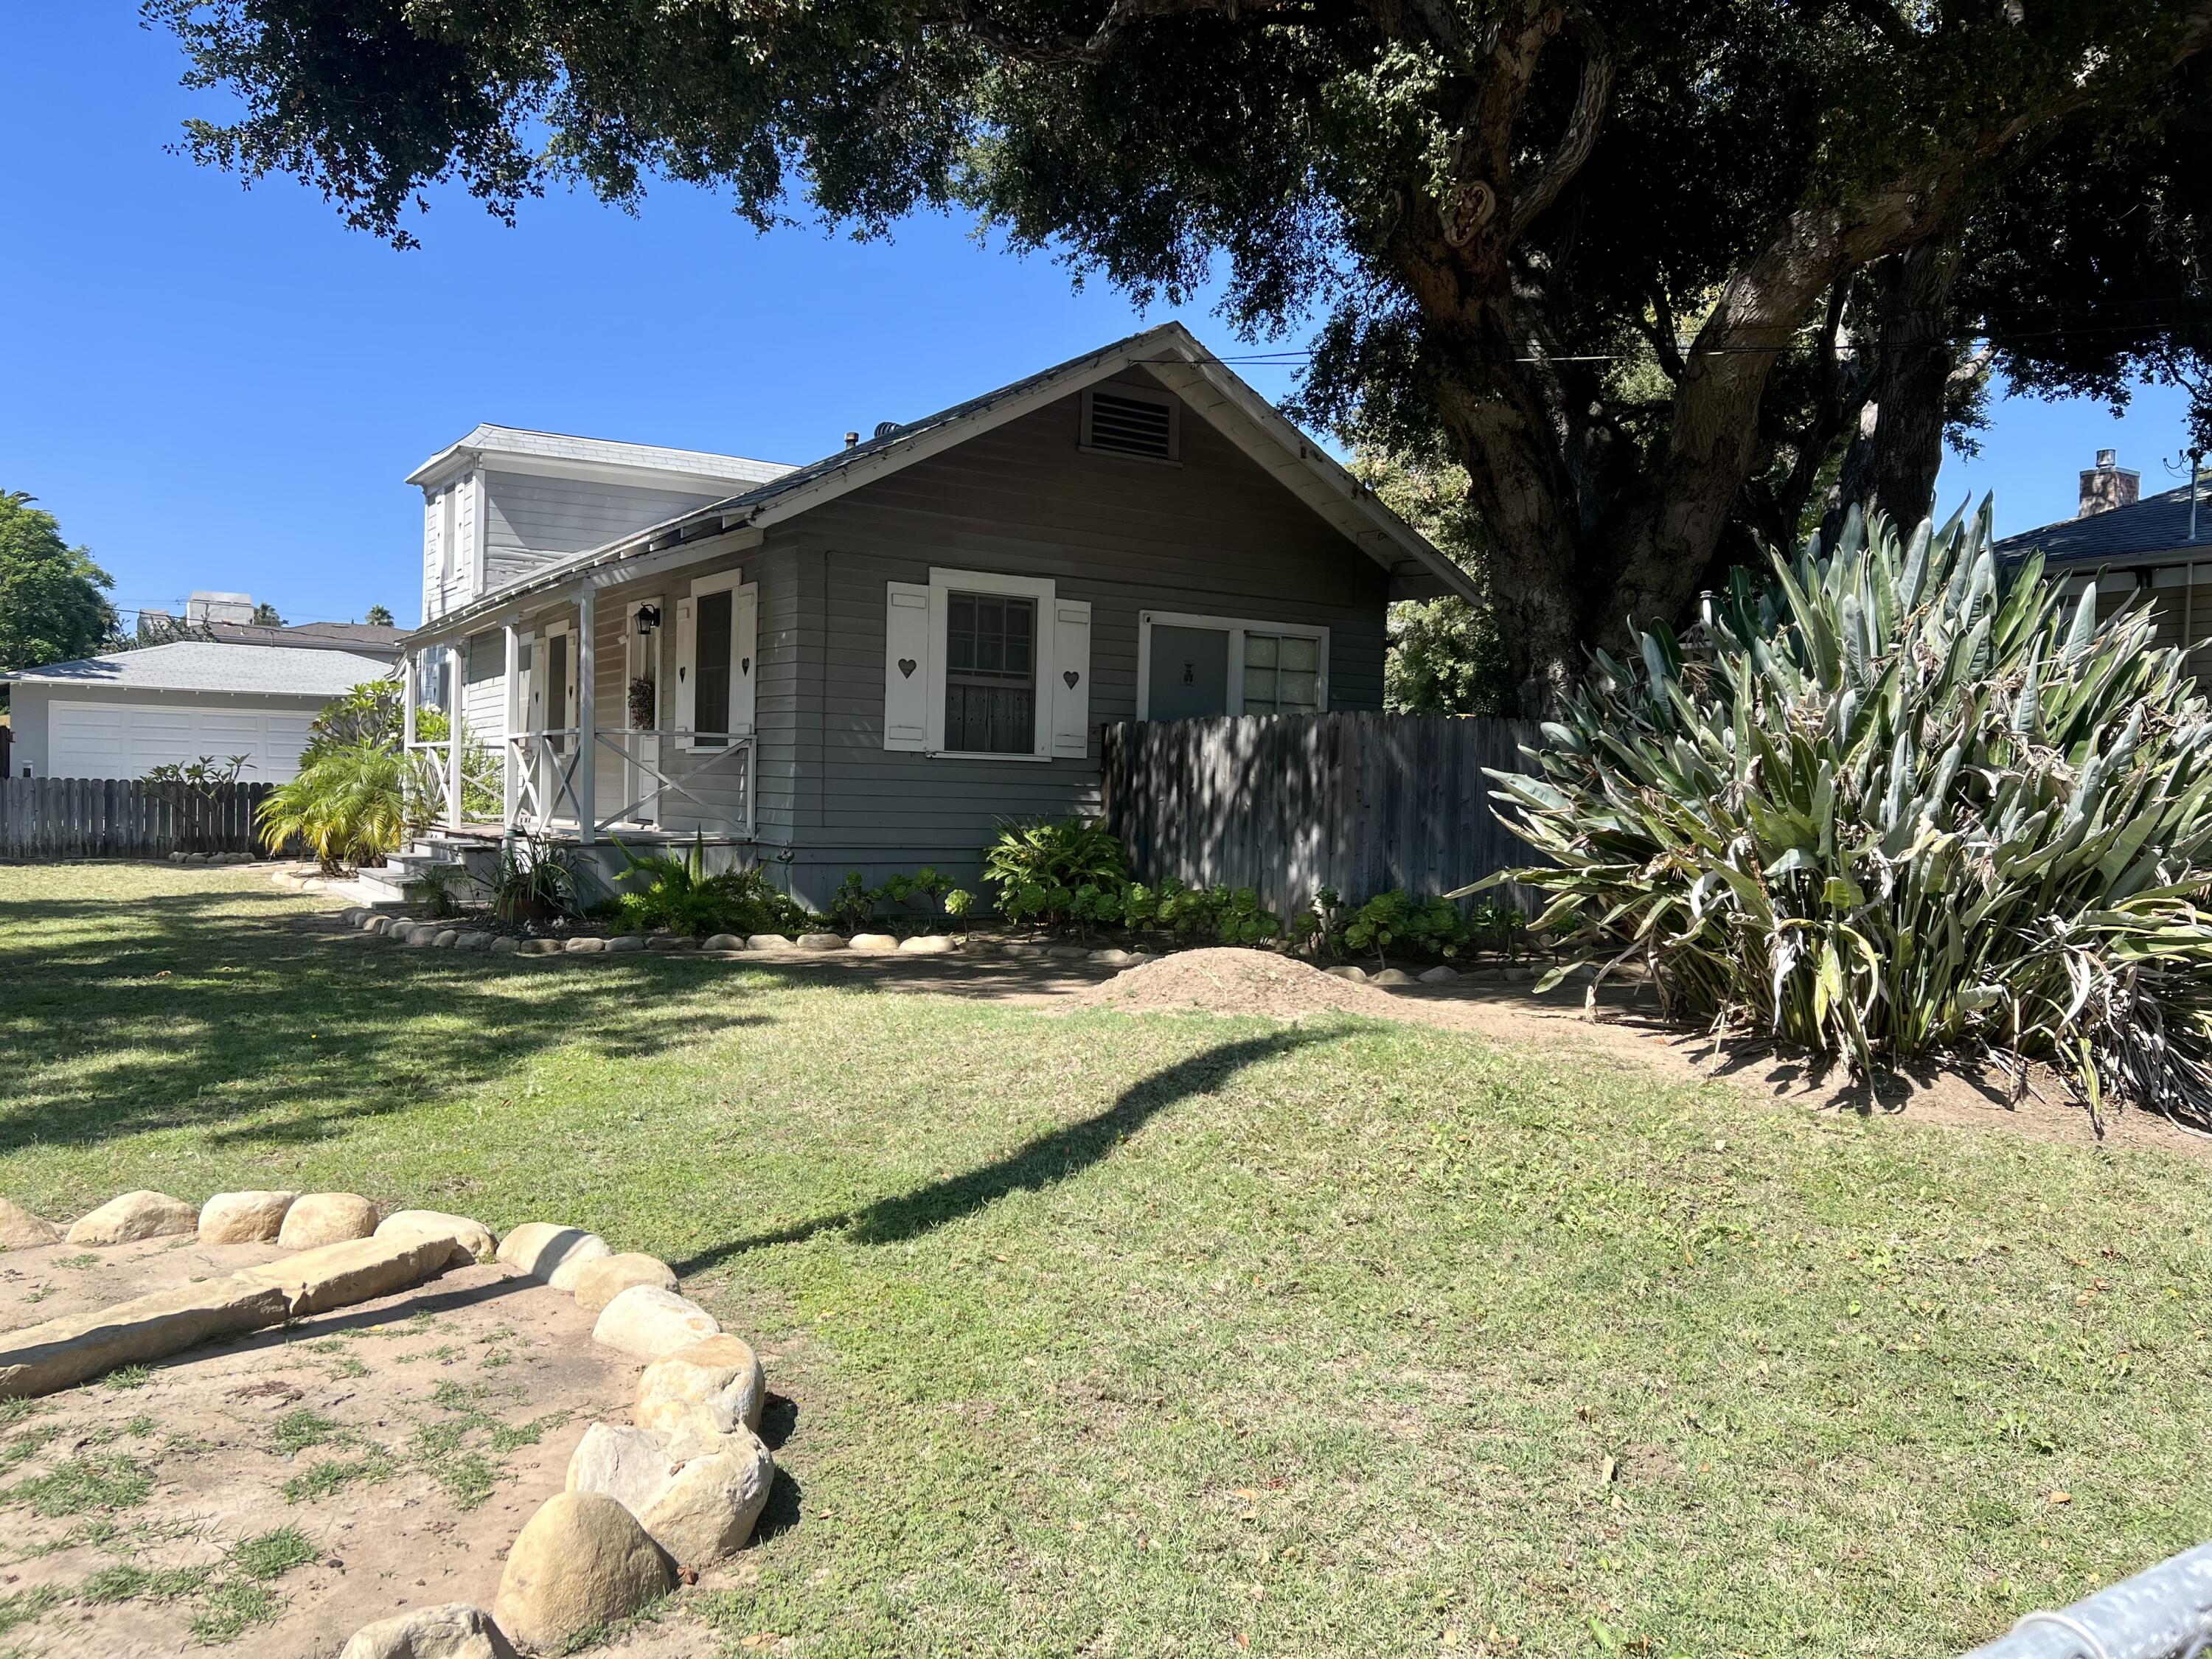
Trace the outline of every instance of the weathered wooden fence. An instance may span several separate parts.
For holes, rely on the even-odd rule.
[[[1103,783],[1105,817],[1127,846],[1139,879],[1176,878],[1192,885],[1253,886],[1279,915],[1306,907],[1324,885],[1353,903],[1399,887],[1423,898],[1458,889],[1495,872],[1531,861],[1528,849],[1494,819],[1487,769],[1527,770],[1519,745],[1538,740],[1534,722],[1347,712],[1311,715],[1242,716],[1109,725],[1103,732]]]
[[[172,852],[239,853],[261,850],[252,834],[255,812],[274,785],[236,782],[206,790],[183,784],[131,780],[0,778],[0,860],[35,860],[94,857],[162,857]]]

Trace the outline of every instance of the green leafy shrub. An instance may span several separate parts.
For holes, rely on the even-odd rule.
[[[1171,877],[1155,886],[1131,883],[1121,894],[1121,919],[1133,928],[1158,928],[1184,936],[1206,935],[1229,945],[1250,945],[1272,941],[1284,935],[1281,919],[1263,908],[1255,888],[1193,888]]]
[[[402,761],[397,752],[366,740],[328,750],[264,799],[258,810],[257,830],[265,845],[273,851],[296,836],[308,844],[325,871],[379,861],[399,846],[406,821]]]
[[[827,909],[830,915],[848,931],[861,928],[878,915],[882,906],[888,903],[909,915],[964,915],[975,896],[953,888],[951,879],[930,866],[911,873],[895,872],[878,886],[869,888],[860,871],[849,871],[838,888],[833,891]],[[955,910],[952,901],[957,896],[960,907]]]
[[[682,857],[664,854],[639,858],[618,841],[628,866],[615,878],[618,883],[636,884],[635,889],[617,897],[618,924],[632,931],[664,929],[688,934],[789,933],[798,931],[807,920],[805,909],[771,885],[765,872],[758,866],[707,873],[702,837],[695,837],[694,846]]]
[[[492,908],[498,918],[509,922],[547,920],[574,913],[578,896],[575,875],[567,851],[549,837],[522,834],[512,837],[502,845],[500,863],[491,885]]]
[[[997,890],[997,910],[1008,921],[1061,925],[1081,923],[1109,925],[1121,920],[1120,894],[1127,884],[1127,857],[1121,842],[1101,822],[1073,818],[1009,825],[984,853],[982,881]]]
[[[1996,558],[1987,503],[1975,521],[1899,537],[1885,520],[1849,523],[1832,558],[1814,544],[1761,581],[1740,570],[1727,594],[1708,600],[1702,646],[1687,651],[1663,628],[1641,633],[1632,664],[1598,655],[1591,683],[1547,729],[1539,778],[1495,773],[1514,828],[1551,862],[1513,875],[1549,896],[1539,927],[1569,935],[1577,962],[1644,962],[1669,1012],[1765,1032],[1850,1060],[1862,1073],[1942,1050],[2050,1059],[2093,1103],[2113,1097],[2212,1116],[2212,923],[2199,911],[2212,877],[2212,724],[2176,650],[2156,648],[2148,609],[2132,605],[2099,625],[2094,588],[2069,605],[2033,556],[2010,573]]]

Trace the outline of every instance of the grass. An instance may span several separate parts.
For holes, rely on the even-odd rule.
[[[233,1546],[227,1556],[230,1565],[250,1578],[258,1581],[273,1580],[286,1572],[315,1560],[319,1553],[316,1547],[296,1526],[283,1527],[244,1540]]]
[[[274,1621],[281,1613],[284,1600],[264,1584],[234,1581],[217,1585],[201,1600],[190,1622],[190,1632],[197,1641],[212,1646],[234,1641],[255,1625]]]
[[[278,1419],[272,1429],[272,1440],[277,1452],[288,1456],[332,1440],[340,1434],[340,1425],[333,1419],[323,1417],[308,1408],[300,1408]]]
[[[0,1491],[0,1503],[24,1504],[38,1515],[50,1518],[81,1514],[93,1510],[114,1510],[142,1504],[152,1491],[152,1476],[142,1463],[124,1455],[80,1455],[64,1462],[45,1474],[31,1477]]]
[[[2212,1170],[2192,1161],[1771,1109],[1587,1054],[1509,1053],[1426,1028],[1043,1014],[975,998],[892,995],[844,968],[709,963],[680,954],[516,963],[397,950],[299,927],[304,902],[222,871],[92,866],[0,869],[0,1192],[56,1215],[143,1185],[196,1200],[222,1187],[341,1188],[510,1225],[551,1216],[669,1260],[723,1321],[768,1348],[780,1476],[741,1593],[685,1597],[724,1645],[851,1655],[1679,1653],[1793,1656],[1958,1651],[2212,1534],[2199,1426],[2212,1414]],[[304,1469],[286,1496],[324,1495],[396,1467],[384,1452]]]
[[[281,1489],[287,1504],[316,1503],[358,1485],[377,1486],[392,1479],[398,1471],[398,1462],[381,1448],[372,1447],[359,1458],[321,1461],[284,1482]]]
[[[195,1594],[206,1585],[211,1571],[204,1565],[151,1570],[131,1563],[120,1563],[95,1571],[78,1585],[74,1594],[78,1601],[94,1605],[137,1599],[171,1600]]]

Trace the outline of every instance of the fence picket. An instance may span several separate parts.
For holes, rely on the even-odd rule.
[[[1494,821],[1487,769],[1527,770],[1519,744],[1537,740],[1529,722],[1350,711],[1328,714],[1224,717],[1109,726],[1102,749],[1102,801],[1109,824],[1128,847],[1133,873],[1150,883],[1172,877],[1194,885],[1253,885],[1267,908],[1287,919],[1327,885],[1352,904],[1397,887],[1429,897],[1530,860],[1532,854]]]
[[[142,780],[0,778],[0,860],[23,861],[89,858],[160,858],[173,851],[237,854],[259,851],[253,834],[258,809],[274,785],[238,782],[207,790]]]

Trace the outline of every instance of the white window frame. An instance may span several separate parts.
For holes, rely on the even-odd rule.
[[[1055,660],[1054,584],[1051,580],[932,567],[930,573],[930,653],[925,753],[936,757],[1017,763],[1050,762],[1053,735],[1051,686],[1059,670]],[[950,750],[945,748],[950,598],[954,591],[1033,598],[1036,602],[1036,629],[1032,752]]]
[[[458,546],[460,483],[457,481],[447,484],[440,493],[438,538],[440,545],[438,568],[441,607],[443,608],[447,590],[452,584],[460,568],[460,553]]]
[[[1078,451],[1110,459],[1176,467],[1182,465],[1181,448],[1180,400],[1170,394],[1117,382],[1108,382],[1085,388],[1081,396]],[[1164,408],[1169,412],[1168,455],[1147,456],[1118,449],[1095,447],[1091,441],[1093,396],[1101,391],[1110,396]]]
[[[1137,720],[1150,720],[1149,698],[1152,628],[1157,625],[1227,632],[1229,638],[1227,714],[1243,715],[1245,634],[1253,633],[1311,638],[1317,641],[1319,666],[1316,690],[1316,713],[1327,713],[1329,707],[1330,630],[1328,626],[1251,617],[1237,618],[1166,611],[1142,611],[1139,613],[1139,646],[1137,675]]]
[[[740,600],[750,589],[757,605],[757,584],[747,580],[744,568],[739,567],[691,580],[686,595],[690,605],[690,627],[678,636],[675,653],[678,678],[676,709],[693,708],[693,724],[686,726],[678,718],[678,745],[684,751],[711,755],[726,753],[757,731],[757,702],[753,720],[732,726],[726,734],[728,743],[702,745],[696,741],[696,604],[702,597],[726,592],[732,593],[732,651],[731,694],[734,703],[738,673],[736,627]],[[753,653],[757,658],[757,641]]]

